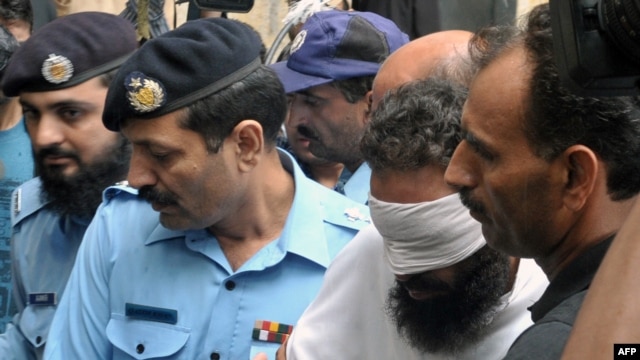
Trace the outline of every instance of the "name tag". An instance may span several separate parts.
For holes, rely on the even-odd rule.
[[[130,318],[134,319],[173,324],[177,324],[177,311],[172,309],[167,309],[148,306],[136,304],[126,303],[125,306],[125,315]]]
[[[57,305],[56,293],[30,293],[28,296],[29,305],[48,306]]]

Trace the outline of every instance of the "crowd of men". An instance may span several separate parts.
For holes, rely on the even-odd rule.
[[[0,339],[2,359],[208,358],[213,359],[553,359],[572,358],[597,322],[603,324],[603,340],[592,342],[590,352],[603,354],[612,342],[634,342],[633,321],[617,324],[621,314],[637,319],[632,293],[610,288],[619,273],[621,281],[632,284],[636,247],[635,199],[640,187],[640,109],[634,97],[580,97],[564,87],[555,62],[549,5],[538,5],[520,23],[486,26],[473,33],[459,30],[441,31],[411,39],[393,21],[372,12],[329,9],[316,12],[302,24],[281,62],[265,64],[261,36],[246,23],[221,17],[195,19],[141,41],[130,18],[101,12],[81,12],[56,18],[20,39],[0,26],[1,150],[4,195],[15,313]],[[594,314],[609,305],[608,293],[622,310],[606,317]]]

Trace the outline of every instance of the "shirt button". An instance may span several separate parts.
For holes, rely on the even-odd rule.
[[[136,351],[138,354],[142,354],[145,350],[145,348],[143,344],[138,344],[136,347]]]
[[[225,288],[230,291],[234,290],[236,286],[236,283],[233,281],[227,281],[225,284]]]
[[[214,352],[210,354],[210,359],[213,360],[219,360],[220,358],[220,354],[216,352]]]
[[[40,344],[42,340],[42,337],[41,336],[37,336],[35,340],[36,344]]]

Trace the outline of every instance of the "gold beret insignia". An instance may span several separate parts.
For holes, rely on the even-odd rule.
[[[131,106],[139,113],[147,113],[155,110],[163,105],[166,97],[165,90],[162,84],[158,81],[149,77],[142,73],[138,72],[133,72],[126,77],[125,82],[125,86],[127,89],[127,97]]]
[[[74,67],[70,60],[64,56],[52,54],[49,54],[49,57],[43,62],[41,70],[42,74],[45,79],[51,83],[55,84],[59,84],[68,81],[73,75]]]

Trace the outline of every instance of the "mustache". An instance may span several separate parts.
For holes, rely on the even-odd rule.
[[[160,205],[173,205],[177,204],[177,199],[173,195],[169,193],[165,193],[161,192],[149,185],[139,188],[138,196],[149,202],[154,202]]]
[[[298,125],[297,128],[298,133],[307,138],[314,140],[319,140],[317,133],[308,127],[304,125]]]
[[[472,199],[469,189],[460,189],[459,194],[460,199],[463,205],[472,211],[484,215],[486,212],[485,207],[479,202]]]
[[[40,149],[37,154],[38,161],[42,161],[45,157],[49,156],[62,157],[67,157],[72,158],[78,162],[80,162],[80,158],[76,152],[72,151],[68,151],[61,149],[58,145],[52,146]]]
[[[398,285],[399,284],[408,291],[427,292],[449,292],[454,290],[451,285],[443,281],[435,279],[418,276],[414,276],[405,281],[397,281]]]

